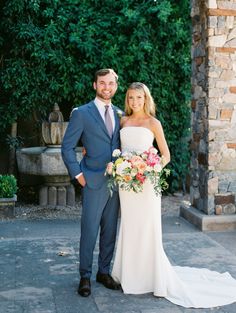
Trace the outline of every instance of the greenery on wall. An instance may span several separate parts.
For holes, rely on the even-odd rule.
[[[49,113],[54,103],[58,103],[67,119],[72,108],[85,103],[94,97],[92,86],[94,72],[99,68],[113,67],[119,76],[119,88],[113,102],[123,109],[125,91],[130,83],[134,81],[141,81],[148,85],[152,93],[158,108],[157,117],[162,121],[172,156],[172,162],[170,166],[172,170],[171,182],[172,190],[176,189],[188,169],[188,150],[186,138],[190,121],[188,104],[190,91],[190,34],[189,1],[151,0],[107,0],[102,2],[95,0],[11,0],[1,2],[0,37],[1,59],[0,132],[4,132],[10,124],[20,118],[28,119],[34,110],[45,115]]]

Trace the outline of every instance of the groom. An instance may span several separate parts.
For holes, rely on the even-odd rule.
[[[62,145],[62,156],[65,164],[72,179],[79,183],[82,187],[82,208],[81,227],[80,250],[80,266],[79,268],[81,277],[78,292],[81,296],[86,297],[91,294],[91,288],[90,279],[92,271],[93,254],[99,229],[100,233],[98,265],[98,271],[95,280],[110,289],[120,289],[120,285],[113,280],[109,273],[110,265],[113,254],[116,236],[119,203],[118,192],[113,192],[112,197],[109,193],[107,187],[107,177],[104,175],[106,166],[112,159],[112,151],[120,147],[119,132],[119,118],[115,107],[111,104],[111,100],[117,90],[118,76],[112,69],[101,69],[96,72],[93,86],[96,91],[96,96],[94,100],[73,110],[71,114],[70,121],[65,134]],[[86,153],[81,162],[77,162],[75,149],[80,139],[86,151]]]

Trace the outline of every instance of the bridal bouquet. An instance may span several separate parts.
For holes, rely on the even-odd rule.
[[[163,169],[163,158],[158,155],[157,151],[154,147],[150,147],[148,150],[141,153],[133,152],[126,152],[122,153],[119,149],[114,150],[112,156],[116,158],[116,161],[108,163],[106,170],[105,175],[109,175],[108,188],[112,194],[114,187],[119,186],[122,190],[133,191],[137,193],[142,191],[144,182],[149,179],[153,186],[156,195],[158,195],[164,190],[168,188],[168,184],[163,176],[164,171],[167,177],[171,172],[167,169]]]

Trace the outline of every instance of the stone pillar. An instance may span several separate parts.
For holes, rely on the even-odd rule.
[[[192,31],[192,100],[191,104],[192,110],[191,173],[190,199],[191,207],[181,207],[181,215],[189,220],[204,230],[236,229],[235,199],[236,191],[236,5],[236,1],[198,0],[191,0]]]

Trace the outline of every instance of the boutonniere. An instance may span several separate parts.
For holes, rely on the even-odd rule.
[[[117,114],[120,119],[124,114],[124,112],[122,110],[118,109],[116,109]]]

